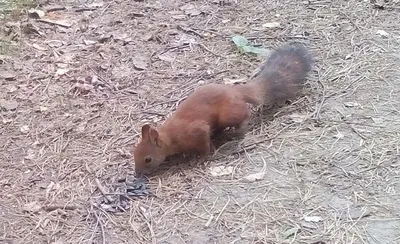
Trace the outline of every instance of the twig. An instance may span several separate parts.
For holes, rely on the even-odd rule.
[[[100,227],[102,238],[102,244],[106,244],[105,232],[103,224],[96,210],[94,210],[94,207],[98,208],[96,206],[92,204],[92,211],[96,219],[97,223]]]
[[[193,30],[197,30],[207,32],[213,34],[214,34],[221,37],[226,38],[228,37],[228,35],[222,34],[216,31],[208,29],[203,29],[192,27]]]
[[[55,21],[47,19],[38,19],[37,21],[50,24],[55,25],[61,26],[66,28],[70,28],[72,25],[73,24],[58,22],[60,21]]]
[[[81,8],[75,9],[75,12],[79,12],[92,11],[96,10],[98,8],[87,7],[83,7],[85,8]]]
[[[46,8],[46,12],[50,13],[51,12],[64,10],[67,8],[64,6],[50,6],[47,10]]]
[[[198,43],[198,45],[206,51],[214,55],[214,56],[221,57],[222,57],[222,56],[212,51],[203,44],[202,43]]]
[[[215,224],[217,222],[224,211],[230,202],[230,198],[228,195],[228,201],[227,202],[222,209],[218,215],[215,220]]]
[[[356,129],[352,124],[351,128],[353,131],[363,139],[366,140],[367,139],[365,135],[364,137],[363,133],[362,135],[358,129]]]
[[[214,216],[215,215],[211,214],[208,220],[205,224],[204,226],[207,227],[209,227],[214,217]]]
[[[359,26],[354,22],[352,18],[349,18],[351,17],[342,11],[338,11],[347,18],[354,27],[356,27],[356,28],[359,32],[363,34],[363,33]]]
[[[43,210],[50,212],[53,211],[57,209],[68,210],[73,210],[77,209],[77,206],[73,205],[47,205],[49,206],[45,206],[44,205]]]
[[[202,38],[204,38],[204,35],[190,28],[181,26],[178,25],[177,28],[183,31],[188,33],[192,33]]]
[[[110,202],[114,201],[112,199],[105,190],[101,184],[99,180],[99,179],[96,178],[95,181],[95,183],[97,187],[99,190],[108,201]]]

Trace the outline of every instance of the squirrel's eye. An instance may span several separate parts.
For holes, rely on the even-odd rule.
[[[152,158],[148,156],[147,155],[144,159],[144,162],[147,164],[151,162],[152,160]]]

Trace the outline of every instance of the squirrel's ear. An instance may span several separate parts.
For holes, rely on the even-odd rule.
[[[157,146],[160,146],[159,139],[159,135],[158,131],[154,128],[150,127],[149,132],[149,138],[151,143]]]
[[[142,140],[147,140],[149,136],[149,132],[151,127],[149,124],[146,124],[142,126]]]

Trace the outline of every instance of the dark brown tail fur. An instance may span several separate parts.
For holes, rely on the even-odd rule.
[[[239,88],[247,102],[257,105],[261,104],[270,105],[278,101],[286,100],[295,97],[303,86],[307,74],[311,69],[313,61],[307,50],[303,45],[296,43],[292,43],[290,44],[286,44],[274,50],[263,65],[259,74],[251,81]]]

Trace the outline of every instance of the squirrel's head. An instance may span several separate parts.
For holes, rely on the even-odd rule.
[[[149,172],[164,162],[166,157],[162,147],[162,142],[158,132],[156,128],[148,124],[144,124],[142,128],[141,136],[141,140],[134,149],[133,152],[135,164],[135,170],[136,174],[144,174]]]

